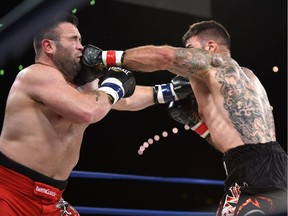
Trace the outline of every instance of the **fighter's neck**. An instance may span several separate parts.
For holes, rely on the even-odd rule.
[[[51,67],[55,68],[55,66],[50,64],[39,61],[35,61],[35,64],[39,64]]]

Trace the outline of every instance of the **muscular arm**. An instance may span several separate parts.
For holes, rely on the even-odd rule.
[[[124,67],[126,67],[133,71],[140,71],[151,72],[159,70],[166,70],[173,67],[173,63],[175,56],[175,50],[173,47],[167,46],[157,46],[149,45],[147,46],[141,46],[139,47],[126,50],[125,53],[124,59],[122,65]]]
[[[86,123],[88,124],[100,121],[110,110],[112,106],[108,98],[108,95],[103,92],[97,91],[86,93],[82,93],[67,83],[59,72],[52,68],[39,68],[30,68],[18,75],[17,80],[18,85],[21,90],[27,93],[30,98],[43,104],[69,121],[76,123]],[[35,70],[43,70],[39,72]]]
[[[135,91],[134,91],[133,95],[127,98],[123,98],[118,101],[117,103],[113,105],[112,109],[113,109],[121,111],[138,111],[146,108],[150,106],[154,105],[153,94],[153,86],[142,86],[136,85]],[[86,85],[79,87],[80,92],[92,93],[96,90],[98,89],[98,79],[94,81],[86,84]]]
[[[136,87],[135,91],[133,95],[127,98],[123,98],[120,100],[114,105],[113,104],[113,109],[117,110],[132,111],[136,111],[141,110],[150,106],[154,105],[153,94],[153,87],[151,86],[136,86]]]
[[[167,70],[175,74],[178,74],[185,77],[188,77],[195,73],[199,73],[204,72],[208,70],[210,66],[216,67],[222,64],[222,58],[205,50],[201,49],[191,48],[184,48],[168,46],[157,46],[150,45],[146,46],[142,46],[126,50],[122,66],[134,71],[151,72],[159,70]]]

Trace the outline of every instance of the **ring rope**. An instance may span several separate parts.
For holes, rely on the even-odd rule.
[[[70,175],[70,177],[77,178],[103,179],[121,179],[119,180],[126,179],[131,180],[154,181],[160,182],[179,183],[191,184],[214,185],[219,185],[223,186],[225,182],[220,180],[202,179],[189,178],[167,177],[146,176],[126,174],[106,173],[99,172],[83,171],[73,170]],[[173,211],[151,210],[131,209],[109,208],[92,207],[78,206],[73,207],[80,213],[83,214],[119,215],[123,215],[128,216],[132,215],[135,216],[146,216],[150,215],[155,216],[215,216],[215,212],[195,212]]]
[[[169,177],[161,177],[149,176],[133,175],[125,174],[105,173],[99,172],[79,171],[75,170],[71,172],[70,177],[77,178],[83,178],[104,179],[124,179],[135,180],[150,181],[180,183],[192,184],[213,185],[219,185],[223,186],[224,185],[224,181],[220,180],[202,179],[189,178]]]
[[[84,214],[94,214],[95,216],[95,213],[103,215],[119,215],[124,216],[122,215],[129,216],[131,215],[136,216],[146,216],[150,215],[155,216],[215,216],[215,212],[196,212],[172,211],[151,210],[146,210],[128,209],[112,208],[108,208],[88,207],[76,206],[74,207],[79,213]]]

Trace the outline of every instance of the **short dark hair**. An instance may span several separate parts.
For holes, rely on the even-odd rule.
[[[41,49],[41,44],[43,39],[59,40],[60,38],[59,32],[57,30],[57,26],[62,23],[70,23],[78,27],[79,22],[77,17],[75,15],[68,13],[61,13],[53,19],[46,25],[45,25],[34,35],[33,44],[36,53],[37,51],[37,50]]]
[[[183,35],[182,40],[183,44],[185,45],[188,39],[192,37],[193,36],[201,36],[203,39],[203,41],[211,38],[216,39],[218,43],[225,45],[230,51],[231,47],[231,41],[229,33],[223,25],[213,20],[209,20],[211,21],[203,21],[195,23],[189,26],[189,28],[187,32]]]

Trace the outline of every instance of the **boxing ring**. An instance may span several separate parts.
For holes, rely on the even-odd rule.
[[[97,172],[81,171],[73,170],[70,176],[72,178],[103,179],[126,180],[135,180],[146,181],[159,182],[172,183],[189,184],[208,185],[223,186],[225,181],[218,180],[204,179],[186,178],[168,177],[145,176],[137,175],[121,174],[107,173]],[[150,215],[155,216],[209,216],[215,215],[215,212],[204,212],[196,211],[192,212],[184,211],[174,211],[152,210],[131,209],[117,208],[105,208],[82,206],[73,206],[80,214],[97,215],[119,215],[123,216],[123,215],[127,216],[131,215],[136,216],[146,216]]]

